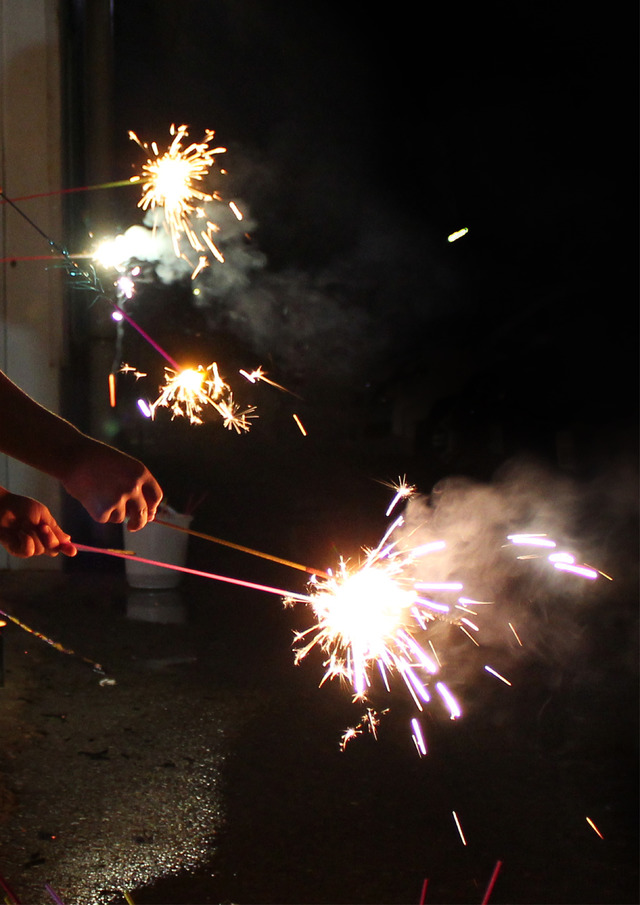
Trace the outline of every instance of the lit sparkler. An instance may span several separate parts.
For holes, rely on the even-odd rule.
[[[320,683],[337,678],[350,686],[354,701],[370,701],[380,680],[387,692],[391,691],[391,680],[398,680],[420,713],[431,702],[433,692],[453,720],[463,715],[461,706],[441,676],[443,666],[428,635],[435,622],[442,622],[458,628],[476,647],[480,647],[480,609],[490,602],[463,596],[464,584],[448,575],[440,576],[443,564],[438,554],[446,550],[446,540],[436,539],[411,546],[401,529],[405,517],[398,515],[374,549],[364,550],[363,562],[353,565],[341,558],[336,572],[328,570],[322,578],[315,576],[310,583],[310,604],[316,620],[311,627],[296,634],[294,642],[295,660],[297,664],[316,648],[324,655],[324,673]],[[593,580],[603,573],[589,566],[578,564],[573,554],[560,551],[556,542],[546,535],[514,534],[508,536],[509,545],[537,551],[526,555],[545,556],[552,567],[566,569],[581,577]],[[387,510],[388,516],[400,501],[409,497],[416,490],[403,478],[391,486],[395,494]],[[426,754],[426,745],[418,721],[411,721],[412,736],[420,755]],[[346,730],[340,747],[361,733],[367,724],[362,720],[356,727]],[[483,669],[508,686],[512,683],[488,664]],[[520,645],[520,640],[512,624],[507,624]]]
[[[207,129],[201,141],[187,143],[188,127],[171,125],[170,133],[173,138],[167,150],[161,153],[156,143],[142,142],[134,132],[130,131],[128,136],[146,151],[151,150],[152,154],[142,166],[142,196],[137,205],[144,210],[163,209],[165,225],[170,236],[176,257],[185,258],[180,242],[185,238],[192,250],[197,253],[198,259],[192,272],[192,279],[208,264],[208,258],[211,253],[219,262],[224,263],[224,256],[214,239],[220,227],[207,216],[204,204],[223,200],[217,191],[210,192],[204,189],[204,182],[216,160],[217,156],[226,152],[225,147],[211,147],[215,132]],[[237,219],[242,220],[243,215],[233,201],[227,205]],[[193,217],[205,222],[203,228],[194,227]]]
[[[157,399],[149,405],[150,417],[154,418],[157,407],[167,407],[171,412],[172,418],[186,416],[192,424],[203,424],[202,412],[206,406],[210,406],[221,416],[224,426],[239,433],[249,430],[251,419],[257,417],[254,413],[256,407],[250,406],[242,410],[234,401],[229,387],[221,376],[215,362],[206,367],[201,366],[187,367],[180,370],[165,368],[165,382]]]
[[[420,712],[430,700],[429,684],[440,670],[438,662],[419,642],[416,635],[426,629],[429,623],[442,618],[455,624],[461,622],[450,604],[427,597],[421,591],[415,572],[421,568],[423,558],[444,548],[440,541],[403,550],[398,541],[389,538],[404,521],[399,516],[385,534],[376,548],[367,552],[364,563],[354,569],[341,559],[337,574],[328,573],[325,578],[312,580],[311,605],[317,620],[315,625],[295,637],[295,662],[299,662],[315,647],[325,654],[323,683],[328,679],[340,678],[351,686],[354,700],[366,700],[371,692],[374,674],[378,672],[385,687],[389,690],[391,677],[399,676]],[[439,681],[434,686],[453,720],[461,715],[461,709],[447,685]],[[447,583],[438,587],[439,594],[454,594],[463,585]],[[414,723],[413,734],[419,751],[427,747]]]

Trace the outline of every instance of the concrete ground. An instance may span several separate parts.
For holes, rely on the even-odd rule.
[[[340,750],[341,734],[355,719],[348,693],[334,684],[317,687],[323,668],[312,657],[295,667],[291,651],[292,631],[308,626],[309,615],[298,607],[283,609],[279,597],[190,577],[175,591],[142,592],[129,589],[121,568],[96,568],[89,559],[87,570],[64,573],[5,573],[0,576],[0,607],[77,654],[65,654],[11,623],[3,630],[4,682],[0,695],[0,873],[19,901],[33,905],[55,901],[46,884],[67,905],[114,905],[127,901],[150,903],[418,903],[423,895],[426,903],[481,903],[496,862],[502,862],[491,903],[637,903],[637,675],[629,635],[637,617],[613,595],[603,601],[610,618],[580,630],[594,636],[583,657],[551,675],[534,657],[512,668],[513,688],[495,682],[479,701],[471,687],[466,716],[457,722],[427,716],[429,754],[419,758],[406,727],[412,712],[405,701],[395,699],[375,738],[363,735]],[[304,578],[252,560],[242,577],[301,589]],[[101,663],[104,673],[96,672],[82,657]],[[239,574],[236,560],[225,563],[230,574]],[[456,829],[452,812],[457,813],[466,843]],[[603,839],[586,822],[593,819]]]

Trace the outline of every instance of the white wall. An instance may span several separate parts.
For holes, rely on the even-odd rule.
[[[9,198],[55,191],[61,187],[61,92],[58,0],[0,0],[0,184]],[[63,272],[57,268],[46,239],[5,203],[0,205],[0,258],[17,257],[15,264],[0,264],[0,369],[38,401],[52,410],[59,411],[59,379],[63,342]],[[56,482],[21,464],[0,455],[0,483],[13,491],[40,499],[59,517],[61,506],[61,492]],[[22,210],[54,241],[63,243],[60,195],[17,202]],[[42,557],[29,561],[15,560],[0,547],[0,568],[58,568],[58,560]],[[23,261],[19,258],[51,255],[52,260]]]

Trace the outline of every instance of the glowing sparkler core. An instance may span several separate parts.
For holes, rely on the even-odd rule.
[[[391,675],[400,676],[419,710],[431,699],[427,685],[440,668],[414,636],[425,629],[428,623],[443,617],[437,605],[421,596],[409,571],[419,557],[442,549],[442,542],[437,542],[402,551],[390,537],[404,521],[399,516],[388,530],[376,548],[368,552],[363,566],[352,569],[342,560],[338,572],[312,584],[316,592],[309,599],[318,624],[297,636],[296,662],[300,662],[315,646],[327,654],[322,684],[328,679],[339,678],[348,681],[352,688],[354,700],[365,700],[370,692],[373,670],[377,668],[388,691]],[[459,707],[445,685],[446,692],[441,696],[451,715],[459,715]]]

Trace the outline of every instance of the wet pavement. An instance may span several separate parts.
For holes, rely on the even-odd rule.
[[[425,903],[481,903],[495,864],[503,861],[491,903],[637,903],[637,677],[633,631],[636,610],[607,585],[601,612],[609,612],[589,650],[600,657],[597,669],[573,659],[552,676],[533,658],[512,667],[513,689],[496,683],[477,700],[471,691],[465,717],[457,722],[428,716],[428,756],[419,758],[407,729],[409,707],[397,700],[382,722],[377,741],[366,734],[340,749],[341,732],[355,721],[349,695],[335,684],[318,687],[322,664],[312,658],[295,667],[291,650],[292,632],[309,624],[303,610],[282,608],[279,597],[190,577],[175,591],[142,592],[129,589],[121,568],[66,572],[0,574],[0,607],[81,656],[66,655],[10,623],[4,630],[4,685],[0,690],[0,872],[21,903],[51,903],[46,884],[68,905],[114,905],[127,901],[146,903],[419,903],[427,879]],[[299,588],[304,580],[267,563],[249,562],[242,577]],[[100,662],[105,674],[95,672],[81,657]],[[601,839],[585,821],[589,815],[605,838]],[[466,845],[457,830],[451,812],[458,814]],[[228,574],[238,574],[237,561],[226,562]]]

